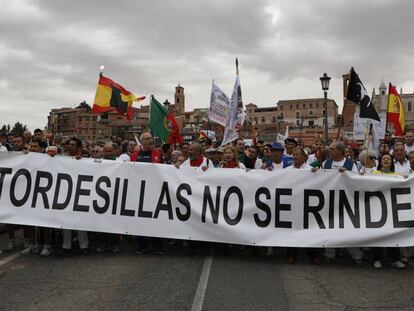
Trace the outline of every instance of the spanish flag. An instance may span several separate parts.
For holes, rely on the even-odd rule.
[[[128,119],[131,119],[133,111],[132,110],[132,105],[134,101],[140,101],[146,98],[145,96],[137,97],[132,93],[123,88],[122,86],[110,79],[100,74],[93,107],[91,112],[100,113],[107,112],[113,110],[117,111]]]
[[[404,132],[405,122],[405,115],[404,106],[400,96],[397,91],[395,85],[394,87],[390,82],[389,87],[388,99],[387,112],[387,124],[391,122],[394,126],[395,134],[397,136],[402,136]]]

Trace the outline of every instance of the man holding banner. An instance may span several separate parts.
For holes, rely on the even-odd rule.
[[[145,131],[140,138],[141,145],[141,149],[136,151],[131,157],[131,161],[151,163],[162,163],[162,156],[160,152],[156,150],[153,146],[154,142],[151,133]],[[136,249],[135,253],[138,255],[144,254],[147,250],[149,240],[153,246],[153,251],[155,255],[163,255],[162,244],[162,239],[153,237],[149,239],[145,236],[136,236],[135,240],[136,242]]]

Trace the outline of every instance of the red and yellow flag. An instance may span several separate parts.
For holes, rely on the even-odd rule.
[[[132,110],[132,105],[134,101],[139,101],[145,99],[145,96],[137,97],[132,93],[128,91],[120,85],[112,80],[102,75],[101,75],[99,79],[97,88],[93,107],[91,112],[100,113],[107,112],[113,110],[117,111],[128,119],[131,119],[133,111]]]
[[[387,112],[387,123],[391,123],[394,125],[395,135],[398,136],[402,136],[404,132],[405,122],[405,115],[404,106],[400,96],[397,91],[395,85],[394,87],[390,82],[389,87],[388,99]]]

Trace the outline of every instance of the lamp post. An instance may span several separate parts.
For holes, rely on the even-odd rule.
[[[328,145],[328,116],[327,97],[327,92],[329,89],[329,85],[331,77],[328,76],[326,72],[325,72],[321,78],[320,76],[321,86],[322,84],[322,89],[324,92],[324,107],[325,113],[324,120],[325,140],[325,145]]]

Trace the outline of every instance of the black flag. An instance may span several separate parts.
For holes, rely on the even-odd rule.
[[[347,94],[346,98],[351,101],[359,105],[360,107],[360,115],[359,113],[360,118],[366,118],[378,121],[380,122],[380,118],[364,86],[358,76],[353,67],[352,66],[350,73],[350,77]]]
[[[112,85],[111,86],[112,92],[110,102],[110,106],[117,109],[124,114],[127,114],[128,110],[128,102],[126,102],[122,101],[121,95],[121,91],[116,86]]]

